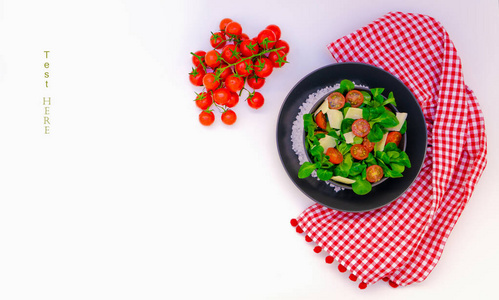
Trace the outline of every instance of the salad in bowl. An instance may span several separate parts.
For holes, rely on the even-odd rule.
[[[407,119],[408,113],[397,111],[397,104],[392,92],[388,93],[388,97],[383,97],[384,88],[367,88],[360,86],[355,86],[353,82],[343,78],[338,89],[320,99],[310,112],[303,115],[304,137],[304,143],[309,160],[301,164],[298,173],[300,179],[308,177],[314,173],[321,180],[330,182],[334,185],[348,189],[352,189],[355,194],[365,195],[371,192],[373,186],[377,185],[389,178],[396,178],[403,177],[404,169],[412,167],[409,157],[405,151],[406,141]]]

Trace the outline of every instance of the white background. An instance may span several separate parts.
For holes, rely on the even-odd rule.
[[[464,1],[396,0],[316,1],[10,1],[0,2],[0,299],[336,299],[491,299],[496,291],[496,280],[499,269],[498,137],[499,13],[498,0]],[[300,234],[296,234],[288,222],[313,203],[290,182],[279,160],[275,140],[276,119],[283,100],[297,81],[315,69],[333,62],[325,46],[390,11],[425,13],[439,20],[448,31],[462,59],[466,83],[475,91],[484,112],[489,142],[489,165],[448,241],[442,259],[425,282],[394,290],[382,281],[362,291],[333,265],[324,264],[325,253],[315,254]],[[225,126],[219,119],[209,128],[199,125],[197,118],[199,111],[193,103],[195,89],[188,80],[191,51],[209,49],[209,36],[224,16],[237,20],[251,37],[272,22],[282,28],[282,38],[290,44],[289,64],[273,73],[262,90],[266,103],[260,110],[249,109],[243,98],[235,109],[239,118],[234,126]],[[42,97],[51,96],[51,134],[44,135]],[[44,62],[49,62],[49,89],[44,88]],[[44,50],[51,51],[45,60]]]

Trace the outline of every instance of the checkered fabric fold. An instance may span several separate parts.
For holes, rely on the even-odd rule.
[[[477,99],[464,82],[460,59],[448,34],[440,23],[428,16],[408,13],[392,12],[327,46],[336,62],[362,62],[380,67],[399,78],[413,92],[421,107],[425,117],[428,134],[428,150],[421,172],[415,181],[401,197],[385,207],[370,212],[356,213],[340,212],[315,203],[290,222],[299,233],[304,233],[307,241],[316,243],[315,252],[326,251],[326,263],[337,262],[340,271],[351,271],[350,280],[360,280],[359,288],[363,288],[380,280],[388,281],[394,287],[407,285],[425,280],[440,259],[447,239],[469,199],[486,165],[487,148],[484,121]]]

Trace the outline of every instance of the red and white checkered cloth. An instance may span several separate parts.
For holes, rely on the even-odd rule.
[[[401,79],[412,91],[423,110],[428,130],[428,145],[427,154],[421,171],[415,182],[399,199],[384,207],[373,211],[361,213],[346,213],[327,208],[317,204],[312,205],[291,222],[298,232],[306,234],[306,240],[317,243],[314,251],[327,251],[326,263],[331,263],[336,259],[340,271],[351,271],[350,280],[360,280],[359,288],[363,288],[380,280],[388,281],[394,287],[407,285],[425,280],[436,265],[443,252],[444,246],[453,228],[470,197],[486,165],[487,146],[483,117],[478,103],[473,93],[464,83],[460,59],[453,44],[443,26],[434,19],[424,15],[396,12],[392,12],[364,27],[328,45],[329,50],[337,62],[362,62],[380,67]]]

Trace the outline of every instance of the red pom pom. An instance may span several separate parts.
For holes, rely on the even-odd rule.
[[[388,282],[389,280],[389,278],[387,277],[385,277],[381,279],[385,282]]]
[[[295,219],[291,219],[290,224],[294,227],[296,227],[298,225],[298,221]]]
[[[319,246],[317,246],[312,250],[316,253],[320,253],[322,250],[323,249]]]
[[[350,274],[349,279],[355,282],[357,280],[357,276],[353,274]]]
[[[342,266],[344,265],[339,264],[338,266],[338,270],[342,273],[346,272],[347,271],[346,267]]]
[[[334,258],[331,256],[326,256],[325,261],[326,263],[331,264],[334,262]]]
[[[359,288],[361,289],[365,289],[367,286],[368,285],[364,282],[362,282],[359,284]]]
[[[399,285],[394,282],[390,280],[389,283],[390,286],[394,288],[397,288],[398,286]]]
[[[298,226],[296,226],[296,232],[301,234],[302,233],[304,232],[302,228]]]
[[[305,237],[306,242],[312,242],[312,240],[307,234]]]

